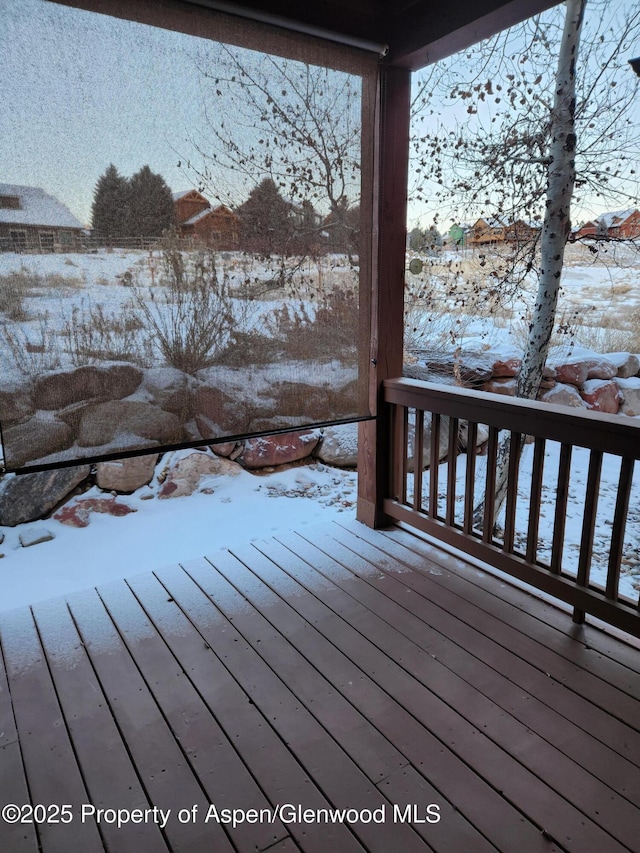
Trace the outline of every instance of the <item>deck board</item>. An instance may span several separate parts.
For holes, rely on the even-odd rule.
[[[621,853],[634,850],[640,817],[640,650],[589,625],[576,628],[569,615],[401,529],[375,532],[355,523],[333,524],[207,555],[199,559],[0,616],[0,802],[85,804],[115,808],[169,808],[172,814],[164,830],[152,822],[117,827],[75,819],[71,825],[0,824],[0,850],[33,853],[147,850],[294,853],[424,851]],[[337,808],[384,810],[385,822],[306,823],[275,816],[276,807],[289,803],[313,810]],[[218,808],[261,809],[263,821],[233,825],[203,818],[212,803]],[[198,819],[179,822],[176,810],[196,805]],[[440,823],[426,821],[428,803],[440,806]]]

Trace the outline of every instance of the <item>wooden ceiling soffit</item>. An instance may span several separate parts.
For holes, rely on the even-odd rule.
[[[558,4],[558,0],[460,0],[456,3],[430,2],[415,0],[413,3],[406,3],[396,12],[388,27],[389,39],[388,61],[394,65],[416,70],[453,54]]]

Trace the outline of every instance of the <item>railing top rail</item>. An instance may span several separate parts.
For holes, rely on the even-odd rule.
[[[405,378],[395,378],[384,381],[384,398],[386,402],[407,406],[512,431],[635,459],[640,459],[640,419],[560,406],[464,388],[448,386]]]

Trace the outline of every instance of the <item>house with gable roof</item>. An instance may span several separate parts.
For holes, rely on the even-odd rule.
[[[595,239],[632,239],[640,237],[640,211],[636,208],[630,208],[625,210],[605,213],[586,223],[573,233],[572,239],[588,238]]]
[[[40,188],[13,184],[0,183],[0,250],[23,252],[55,252],[74,251],[80,248],[84,231],[84,227],[60,201]]]
[[[198,190],[192,189],[173,193],[173,197],[179,234],[185,237],[191,237],[218,250],[230,250],[237,249],[240,242],[241,222],[240,217],[223,204],[213,208],[208,200]]]

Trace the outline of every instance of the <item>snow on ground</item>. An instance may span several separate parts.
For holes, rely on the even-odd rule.
[[[8,609],[205,554],[280,531],[304,527],[354,515],[356,474],[313,464],[259,477],[244,471],[238,478],[220,478],[210,484],[213,494],[200,493],[184,498],[157,500],[153,486],[136,496],[117,498],[137,511],[121,518],[93,513],[87,529],[70,528],[51,518],[24,526],[20,529],[0,528],[0,554],[0,609]],[[149,253],[118,251],[92,254],[28,255],[0,254],[0,276],[22,268],[50,279],[24,301],[34,317],[21,325],[26,333],[37,335],[38,318],[47,312],[57,322],[85,300],[116,307],[131,299],[131,288],[125,285],[122,274],[133,270],[142,285],[152,284]],[[566,307],[593,306],[593,314],[615,317],[621,329],[640,306],[637,254],[620,247],[614,250],[621,256],[596,266],[586,247],[568,247],[564,280]],[[451,331],[459,342],[511,353],[521,340],[513,337],[514,326],[504,314],[478,318],[451,305],[446,340],[451,341]],[[614,508],[618,461],[605,458],[598,513],[592,581],[603,583]],[[578,448],[574,451],[564,556],[568,567],[574,570],[579,540],[588,458],[586,452]],[[621,581],[621,594],[637,600],[640,583],[640,500],[640,480],[637,476],[633,487]],[[547,558],[553,519],[553,471],[557,471],[557,448],[548,444],[549,476],[542,507],[540,555]],[[246,280],[268,276],[268,271],[237,256],[225,258],[232,287]],[[17,536],[25,528],[54,532],[55,539],[23,549]],[[527,492],[523,484],[519,499],[517,528],[519,534],[526,532]],[[581,337],[581,342],[595,349],[599,332],[609,332],[596,324]],[[531,463],[531,448],[524,449],[520,482],[525,485]],[[273,303],[255,299],[251,304],[254,321]],[[514,302],[512,318],[517,318],[526,306],[523,300]],[[339,259],[326,259],[326,265],[335,270]],[[4,375],[13,367],[2,358]],[[465,456],[459,456],[458,467],[463,471]],[[307,269],[308,282],[315,273]]]
[[[5,536],[0,548],[0,611],[30,604],[216,552],[220,549],[271,536],[279,531],[310,528],[337,518],[355,518],[356,474],[317,463],[257,476],[244,470],[236,476],[218,476],[202,480],[200,489],[214,490],[180,498],[157,499],[158,484],[154,483],[134,495],[117,497],[118,502],[126,504],[137,511],[122,517],[91,513],[89,526],[83,528],[69,527],[51,518],[11,528],[0,526],[0,539]],[[35,532],[51,531],[55,539],[24,548],[17,537],[27,530]],[[79,498],[105,497],[105,493],[94,488]]]

